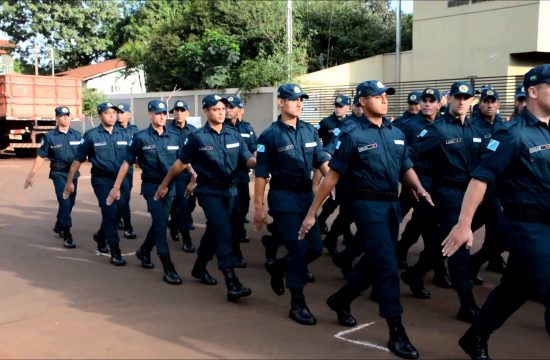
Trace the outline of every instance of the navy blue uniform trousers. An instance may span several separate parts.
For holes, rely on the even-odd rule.
[[[63,199],[63,192],[67,181],[68,173],[58,172],[53,172],[53,170],[50,174],[50,178],[52,179],[54,185],[56,197],[58,202],[57,223],[61,229],[70,229],[72,226],[71,212],[75,202],[77,191],[77,185],[78,179],[76,178],[73,179],[74,188],[74,192],[70,195],[68,199]]]

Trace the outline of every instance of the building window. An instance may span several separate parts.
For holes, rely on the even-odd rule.
[[[468,5],[470,2],[470,0],[448,0],[448,7],[454,7]]]

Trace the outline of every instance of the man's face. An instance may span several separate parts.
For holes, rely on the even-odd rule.
[[[344,106],[336,104],[335,105],[334,112],[336,116],[340,118],[345,117],[349,110],[349,105]]]
[[[408,106],[407,111],[412,114],[416,114],[420,111],[421,107],[422,106],[418,103],[408,103]]]
[[[515,98],[514,106],[517,114],[518,113],[521,112],[525,107],[527,103],[526,99],[525,97]]]
[[[500,106],[500,102],[495,99],[491,97],[485,97],[480,103],[480,113],[486,117],[493,118],[495,117],[497,113]]]
[[[363,109],[360,104],[358,105],[354,105],[352,110],[355,116],[358,117],[362,116],[363,114]]]
[[[101,121],[104,125],[109,127],[113,126],[116,122],[117,116],[117,111],[114,109],[107,109],[106,111],[102,112],[99,116],[99,117]]]
[[[387,114],[388,108],[387,94],[385,92],[381,95],[373,96],[361,97],[361,104],[363,108],[364,113],[371,116],[379,117],[380,116],[384,116]]]
[[[299,98],[294,100],[288,99],[278,99],[278,104],[280,108],[281,114],[283,114],[289,117],[298,117],[301,115],[303,108],[303,98]]]
[[[182,108],[175,108],[173,112],[174,117],[174,121],[179,124],[181,124],[185,122],[189,116],[189,111]]]
[[[450,99],[450,110],[456,115],[462,116],[467,114],[474,98],[466,94],[455,94]]]
[[[208,120],[214,123],[215,124],[222,124],[224,121],[226,117],[226,107],[224,103],[220,101],[217,101],[219,102],[215,105],[211,107],[203,109],[203,111]]]
[[[440,102],[440,107],[442,107],[446,105],[447,105],[448,101],[448,96],[442,96]]]
[[[424,116],[433,117],[436,115],[439,110],[440,106],[439,103],[433,96],[429,95],[425,95],[421,100],[420,107],[421,105],[421,111]]]
[[[125,124],[129,122],[131,116],[131,112],[118,112],[117,115],[118,122]]]
[[[165,126],[167,119],[167,112],[162,112],[157,114],[153,112],[148,112],[149,119],[153,127],[160,127]]]
[[[62,114],[64,115],[56,116],[56,120],[60,127],[61,127],[65,128],[70,126],[70,114]]]
[[[550,115],[550,84],[544,83],[535,86],[535,91],[536,101],[540,109],[544,112],[545,116]],[[530,91],[530,97],[532,97]]]
[[[229,104],[226,109],[226,118],[232,121],[236,120],[239,116],[240,112],[240,108],[237,106],[232,106]]]

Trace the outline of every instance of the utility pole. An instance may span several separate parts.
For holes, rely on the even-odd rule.
[[[287,32],[287,50],[288,72],[287,77],[290,82],[292,75],[292,50],[293,32],[292,9],[292,0],[287,0],[287,16],[286,20]]]
[[[396,17],[396,74],[395,72],[396,81],[400,88],[401,76],[401,49],[400,51],[401,45],[401,0],[397,0]]]
[[[54,54],[54,50],[53,45],[50,49],[51,60],[52,72],[52,77],[56,76],[55,75],[55,67]]]
[[[35,75],[38,75],[38,48],[35,42],[34,47],[34,51],[35,69]]]

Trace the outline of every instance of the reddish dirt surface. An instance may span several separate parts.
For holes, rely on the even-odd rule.
[[[248,264],[248,269],[237,270],[242,282],[253,289],[253,295],[235,304],[226,302],[223,278],[212,262],[208,270],[221,282],[216,286],[204,286],[192,279],[189,273],[196,255],[182,253],[179,243],[170,241],[174,262],[184,281],[183,286],[169,286],[163,282],[159,259],[153,256],[157,267],[152,270],[142,269],[134,255],[127,255],[128,266],[119,268],[111,267],[108,257],[96,255],[92,235],[98,228],[100,213],[89,181],[89,163],[83,166],[73,218],[73,232],[78,248],[70,250],[62,247],[62,240],[52,232],[57,205],[46,165],[39,171],[32,189],[23,190],[23,182],[32,164],[32,159],[2,159],[0,164],[0,234],[3,255],[0,264],[0,282],[3,288],[0,303],[0,358],[308,358],[312,359],[357,358],[396,359],[391,353],[364,344],[386,345],[387,329],[368,293],[351,304],[359,324],[374,323],[344,337],[359,342],[354,343],[336,338],[335,334],[346,329],[337,324],[335,314],[326,307],[324,300],[344,282],[326,254],[309,267],[318,280],[305,289],[309,306],[319,323],[312,327],[301,326],[288,319],[289,295],[278,297],[270,289],[268,276],[263,267],[263,250],[259,235],[248,226],[251,243],[242,245]],[[434,287],[427,277],[426,282],[432,293],[432,300],[419,300],[411,297],[409,289],[402,283],[402,301],[405,309],[404,320],[410,338],[425,359],[466,359],[456,342],[468,325],[454,319],[459,304],[454,292]],[[544,329],[543,306],[529,301],[490,339],[490,353],[495,358],[549,358],[550,340]],[[138,239],[121,241],[122,253],[133,253],[142,241],[150,222],[144,200],[139,194],[139,169],[135,175],[132,203],[133,219]],[[476,299],[481,303],[498,281],[498,274],[484,272],[485,286],[475,288]],[[196,246],[204,230],[204,214],[198,207],[193,215],[197,228],[192,234]],[[417,245],[411,249],[410,260],[415,260],[421,247]],[[475,238],[482,238],[481,231]]]

